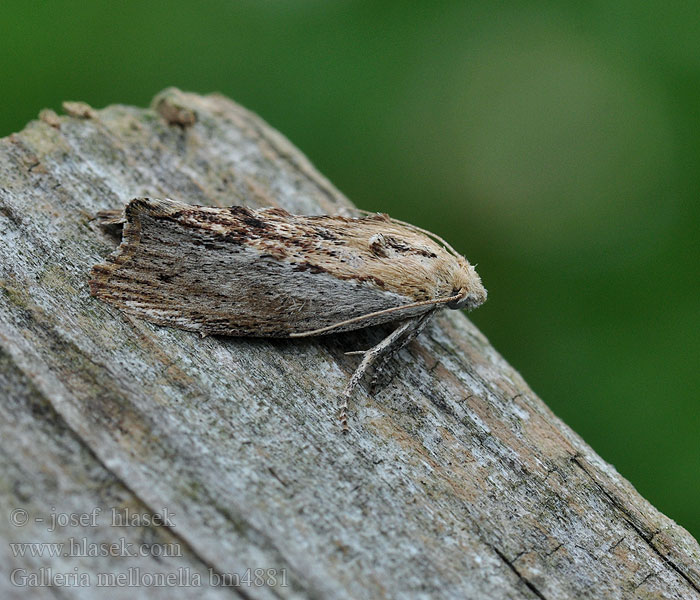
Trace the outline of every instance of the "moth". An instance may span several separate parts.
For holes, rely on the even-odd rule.
[[[103,211],[97,215],[103,226],[123,226],[121,244],[105,263],[92,267],[90,285],[92,295],[128,313],[160,325],[213,335],[297,338],[347,331],[397,321],[397,327],[371,349],[349,353],[363,356],[339,398],[339,416],[344,433],[347,429],[348,399],[373,364],[376,375],[388,358],[418,335],[438,309],[473,309],[485,302],[487,294],[473,266],[440,237],[412,225],[393,219],[386,214],[366,213],[363,217],[294,215],[280,208],[253,209],[241,206],[219,208],[191,205],[168,199],[135,198],[121,211]]]

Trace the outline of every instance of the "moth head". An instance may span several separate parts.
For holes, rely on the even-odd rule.
[[[462,256],[457,257],[459,268],[455,277],[453,295],[458,297],[446,304],[449,309],[463,309],[472,310],[484,303],[487,297],[487,291],[483,286],[480,277],[473,266]]]

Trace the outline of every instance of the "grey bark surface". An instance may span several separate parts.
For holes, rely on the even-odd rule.
[[[391,326],[313,339],[275,340],[210,337],[158,326],[128,316],[88,295],[89,270],[113,251],[117,243],[90,218],[99,210],[119,208],[133,196],[169,197],[194,204],[273,206],[304,214],[334,214],[352,205],[282,136],[244,108],[219,95],[199,96],[170,89],[158,95],[149,110],[117,105],[99,111],[81,103],[66,103],[64,117],[47,110],[21,132],[0,140],[0,565],[0,596],[16,598],[226,598],[700,598],[700,547],[687,532],[656,510],[547,408],[461,312],[444,311],[388,364],[392,381],[372,396],[362,385],[351,403],[349,436],[340,435],[335,403],[358,359],[343,352],[369,347],[391,330]],[[145,556],[125,556],[118,548],[99,556],[19,556],[17,542],[69,543],[133,545]],[[169,512],[164,525],[111,526],[111,509],[141,514]],[[275,570],[265,585],[210,586],[210,577],[245,577],[247,569]],[[51,527],[52,514],[88,514],[101,509],[94,522]],[[30,589],[12,583],[34,572],[55,584]],[[64,587],[59,574],[84,575],[90,586]],[[148,586],[152,574],[180,576],[165,587]],[[127,576],[107,587],[96,586],[108,574]],[[166,547],[180,556],[148,556]]]

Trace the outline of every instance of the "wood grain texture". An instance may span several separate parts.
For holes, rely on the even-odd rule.
[[[0,594],[4,598],[48,597],[99,598],[167,597],[322,598],[700,598],[700,547],[687,532],[657,511],[544,405],[461,312],[443,311],[389,366],[394,379],[374,397],[358,393],[349,435],[342,438],[333,419],[335,398],[357,362],[343,351],[371,346],[392,328],[387,326],[317,339],[277,340],[209,338],[140,321],[89,296],[89,269],[112,252],[117,244],[90,217],[139,196],[168,197],[203,205],[277,206],[301,214],[335,214],[350,203],[284,138],[246,110],[219,95],[200,97],[170,88],[155,98],[149,111],[117,105],[99,111],[77,102],[67,107],[68,117],[49,113],[0,143],[0,503],[4,513],[20,507],[31,517],[26,526],[12,526],[6,514],[0,520]],[[205,578],[200,588],[18,588],[8,580],[12,568],[36,570],[43,566],[67,573],[75,567],[91,576],[137,567],[147,573],[189,569]],[[95,542],[179,543],[182,557],[18,557],[9,542],[64,542],[71,536]],[[52,514],[129,507],[138,512],[168,510],[176,516],[171,527],[65,527],[50,533],[36,518]],[[207,573],[242,573],[248,568],[287,569],[289,586],[218,588],[206,585]]]

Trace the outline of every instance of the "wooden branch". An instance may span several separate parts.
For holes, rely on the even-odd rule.
[[[67,575],[90,585],[64,591],[71,598],[224,598],[700,598],[700,547],[688,533],[657,511],[544,405],[463,314],[447,310],[391,363],[391,383],[372,397],[363,388],[351,408],[350,435],[342,436],[335,418],[335,399],[358,361],[343,352],[365,348],[390,331],[388,327],[302,341],[210,338],[133,319],[88,295],[89,267],[103,260],[118,244],[90,219],[98,210],[118,208],[135,196],[169,197],[195,204],[270,206],[307,214],[335,213],[351,205],[287,140],[245,109],[218,95],[203,97],[168,89],[156,97],[150,110],[115,105],[99,111],[81,103],[65,104],[66,117],[47,111],[22,131],[0,141],[0,461],[2,598],[61,598]],[[34,556],[14,543],[70,543],[119,544],[140,556],[125,556],[120,548],[96,556]],[[134,515],[160,513],[162,524],[136,522],[128,527],[111,527],[112,510],[123,516],[126,508]],[[159,574],[172,574],[165,587],[152,587]],[[239,586],[209,585],[227,577]]]

